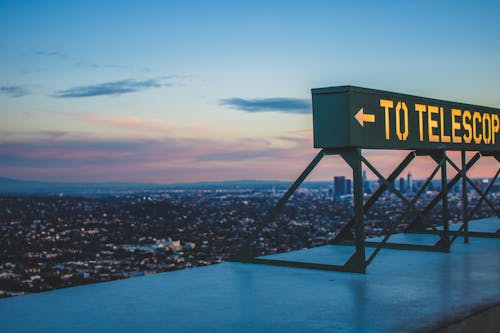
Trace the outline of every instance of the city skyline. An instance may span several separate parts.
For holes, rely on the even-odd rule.
[[[317,152],[312,142],[311,88],[349,84],[500,108],[498,95],[500,67],[497,63],[500,53],[496,32],[500,30],[500,4],[488,1],[477,3],[435,2],[403,3],[393,1],[342,3],[322,1],[308,2],[254,1],[250,3],[149,1],[24,2],[2,1],[0,5],[0,132],[0,176],[27,180],[81,182],[124,181],[164,183],[250,179],[275,180],[293,180]],[[405,153],[398,151],[368,151],[365,156],[385,172],[389,172]],[[329,159],[307,180],[329,180],[336,174],[350,175],[350,169],[337,159]],[[470,172],[472,177],[491,177],[493,161],[484,160]],[[427,177],[431,161],[423,159],[410,168],[415,178]]]

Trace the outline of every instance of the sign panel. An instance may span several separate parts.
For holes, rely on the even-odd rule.
[[[338,87],[312,89],[314,140],[315,148],[330,148],[355,147],[373,149],[439,149],[499,152],[500,111],[499,109],[428,98],[350,86],[340,86]]]

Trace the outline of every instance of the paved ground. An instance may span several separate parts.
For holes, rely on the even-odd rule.
[[[500,302],[500,239],[474,238],[466,246],[460,237],[454,244],[450,254],[416,251],[382,250],[369,268],[366,275],[237,263],[227,263],[124,280],[70,288],[0,300],[0,332],[253,332],[402,332],[425,331]],[[353,250],[349,247],[325,246],[273,256],[283,259],[328,263],[340,263]],[[471,229],[500,228],[500,219],[490,218],[471,223]],[[394,236],[422,243],[433,243],[433,235]]]

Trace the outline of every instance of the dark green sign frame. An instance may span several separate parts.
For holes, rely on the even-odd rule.
[[[335,87],[312,89],[313,120],[314,128],[314,147],[319,148],[338,148],[353,147],[371,149],[398,149],[402,150],[419,149],[437,149],[499,152],[500,109],[414,96],[410,95],[350,86]]]

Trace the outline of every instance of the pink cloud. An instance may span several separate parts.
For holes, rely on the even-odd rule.
[[[203,138],[182,139],[116,139],[112,140],[75,138],[70,135],[52,135],[45,133],[42,139],[18,141],[8,140],[0,143],[0,176],[23,179],[69,181],[128,181],[163,182],[202,181],[240,179],[294,180],[319,151],[312,148],[312,140],[304,133],[296,133],[274,140],[252,139],[242,139],[229,142]],[[330,180],[333,176],[340,175],[351,177],[351,169],[337,156],[326,156],[307,180]],[[403,151],[390,151],[372,150],[364,152],[366,158],[386,176],[397,166],[407,153]],[[428,158],[419,157],[402,173],[403,177],[410,171],[416,179],[427,177],[436,164]],[[469,173],[472,177],[492,176],[499,164],[492,158],[483,158]],[[455,161],[459,161],[455,153],[449,153]],[[450,169],[449,176],[455,174]],[[369,174],[371,179],[375,179],[374,175]],[[286,142],[285,147],[279,142]],[[135,124],[133,119],[129,124]]]
[[[157,118],[142,118],[132,115],[100,115],[93,113],[77,113],[73,114],[69,113],[63,113],[67,116],[80,122],[84,122],[97,125],[102,125],[117,128],[123,128],[127,129],[153,131],[165,132],[177,127],[176,123]]]

